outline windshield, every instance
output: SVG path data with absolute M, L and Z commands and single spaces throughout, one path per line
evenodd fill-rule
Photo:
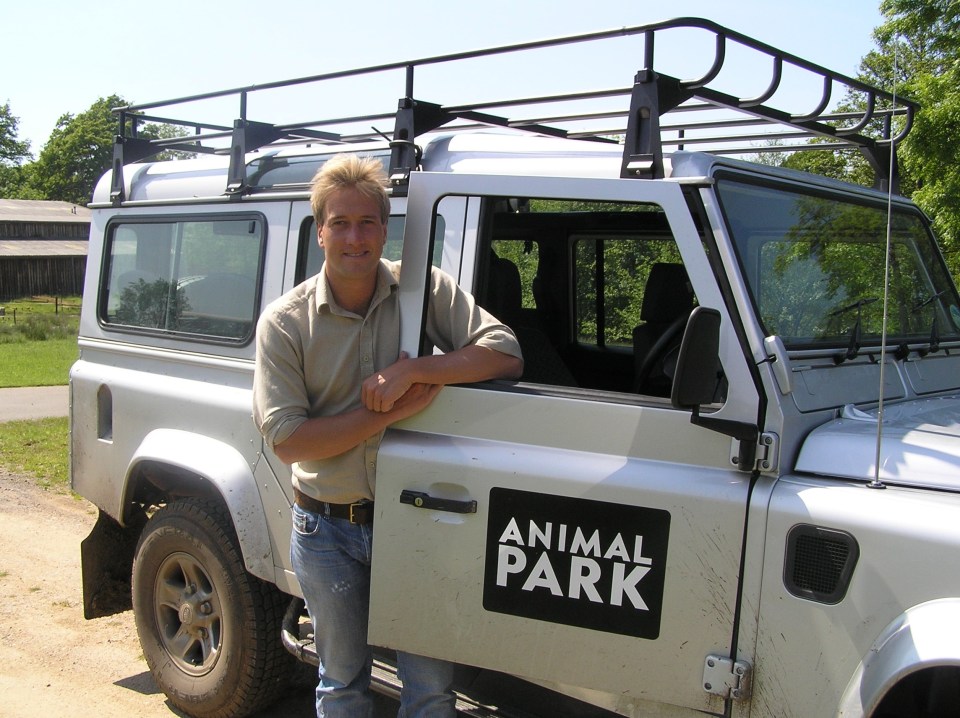
M 778 334 L 789 349 L 846 346 L 859 320 L 862 343 L 881 343 L 887 214 L 886 205 L 868 205 L 833 196 L 802 193 L 794 187 L 771 187 L 720 177 L 717 183 L 718 193 L 755 306 L 767 336 Z M 887 331 L 889 344 L 960 339 L 960 302 L 933 239 L 919 213 L 895 208 L 891 221 L 890 293 L 888 305 Z

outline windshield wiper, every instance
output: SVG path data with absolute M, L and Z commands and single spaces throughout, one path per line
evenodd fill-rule
M 937 300 L 947 292 L 947 290 L 941 290 L 914 306 L 910 312 L 915 313 L 929 305 L 933 302 Z
M 935 353 L 939 351 L 940 347 L 940 337 L 938 328 L 937 313 L 934 309 L 930 336 L 928 348 L 918 350 L 918 356 L 923 357 L 930 353 Z M 913 307 L 912 312 L 915 313 L 928 306 L 945 294 L 948 290 L 941 290 Z
M 862 307 L 878 301 L 878 297 L 868 297 L 834 311 L 829 316 L 833 317 L 842 315 L 852 310 L 857 309 L 857 319 L 851 332 L 850 341 L 846 351 L 834 356 L 834 362 L 838 365 L 848 360 L 853 360 L 858 356 L 861 343 Z

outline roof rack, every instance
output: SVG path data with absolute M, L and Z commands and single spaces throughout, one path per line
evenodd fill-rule
M 698 18 L 679 18 L 656 23 L 365 67 L 115 108 L 121 130 L 115 139 L 111 198 L 116 204 L 124 200 L 123 166 L 169 150 L 230 155 L 226 194 L 240 196 L 248 190 L 245 175 L 245 154 L 262 147 L 294 142 L 347 145 L 387 136 L 380 130 L 345 132 L 345 126 L 393 121 L 389 175 L 394 194 L 404 194 L 410 173 L 417 168 L 420 156 L 416 141 L 421 135 L 447 125 L 458 130 L 480 127 L 500 127 L 557 137 L 623 144 L 621 177 L 663 178 L 663 146 L 711 145 L 710 152 L 732 154 L 809 149 L 859 149 L 871 163 L 878 187 L 897 186 L 895 146 L 909 133 L 918 104 L 794 56 L 712 22 Z M 608 89 L 568 92 L 445 106 L 416 98 L 414 90 L 415 72 L 421 68 L 513 53 L 525 53 L 566 45 L 599 42 L 636 35 L 644 36 L 642 66 L 629 85 Z M 384 74 L 403 70 L 406 81 L 396 111 L 278 124 L 251 120 L 247 113 L 248 97 L 264 91 Z M 698 78 L 681 80 L 653 69 L 657 34 L 681 28 L 699 29 L 713 36 L 714 58 L 709 70 Z M 772 62 L 768 88 L 758 96 L 739 97 L 711 87 L 724 65 L 730 43 L 747 48 Z M 821 98 L 809 112 L 795 115 L 767 104 L 781 86 L 785 66 L 801 70 L 822 82 Z M 146 114 L 155 109 L 226 97 L 239 98 L 239 113 L 230 126 Z M 834 86 L 863 95 L 865 110 L 853 113 L 826 113 Z M 157 122 L 193 130 L 193 136 L 149 140 L 138 135 L 138 129 L 145 122 Z M 672 112 L 708 113 L 719 109 L 733 115 L 719 120 L 663 125 L 660 117 Z M 563 111 L 546 117 L 506 117 L 503 110 L 522 111 L 548 105 L 562 105 Z M 614 109 L 600 111 L 597 107 L 608 98 L 630 98 Z M 576 123 L 608 121 L 612 124 L 601 129 L 576 128 Z M 753 140 L 789 140 L 792 144 L 743 145 Z M 763 126 L 768 129 L 744 135 L 742 129 Z M 816 144 L 796 144 L 811 138 L 821 138 Z M 214 146 L 217 140 L 229 146 Z

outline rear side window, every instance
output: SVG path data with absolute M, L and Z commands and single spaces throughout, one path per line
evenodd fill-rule
M 265 222 L 259 214 L 227 217 L 164 218 L 114 222 L 108 227 L 105 266 L 99 308 L 100 321 L 107 327 L 181 335 L 192 338 L 241 343 L 249 340 L 252 335 L 258 304 L 258 279 L 260 275 L 265 234 Z

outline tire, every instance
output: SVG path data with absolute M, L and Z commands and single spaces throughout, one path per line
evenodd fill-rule
M 171 503 L 152 516 L 138 542 L 133 567 L 132 596 L 135 621 L 144 656 L 159 687 L 179 710 L 197 718 L 235 718 L 248 715 L 273 702 L 285 688 L 296 660 L 284 650 L 280 637 L 283 611 L 290 597 L 246 572 L 228 512 L 220 504 L 196 498 L 183 498 Z

